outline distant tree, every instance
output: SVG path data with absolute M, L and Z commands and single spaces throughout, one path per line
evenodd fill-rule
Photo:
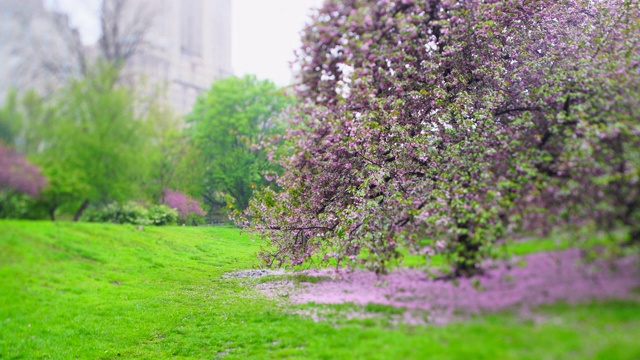
M 262 256 L 270 264 L 299 264 L 318 254 L 342 264 L 360 263 L 378 272 L 385 271 L 388 263 L 400 257 L 399 247 L 407 246 L 430 254 L 441 253 L 449 259 L 455 276 L 475 273 L 481 261 L 492 254 L 495 241 L 526 227 L 533 229 L 561 224 L 582 224 L 592 220 L 605 229 L 622 225 L 631 229 L 632 240 L 639 242 L 640 130 L 637 115 L 640 111 L 640 10 L 636 0 L 587 2 L 575 0 L 416 1 L 335 0 L 326 2 L 303 34 L 303 45 L 298 54 L 299 80 L 295 126 L 287 135 L 289 150 L 280 162 L 285 171 L 277 180 L 283 191 L 268 188 L 259 194 L 247 213 L 251 226 L 270 242 Z
M 19 99 L 16 91 L 14 90 L 8 92 L 4 105 L 0 110 L 0 140 L 6 144 L 14 144 L 18 132 L 22 124 L 22 115 L 19 108 Z
M 100 56 L 114 66 L 122 66 L 139 51 L 143 47 L 147 33 L 156 19 L 156 9 L 148 3 L 144 3 L 139 1 L 125 0 L 103 0 L 99 20 L 100 20 L 101 34 L 99 41 Z
M 259 187 L 267 183 L 263 175 L 274 168 L 267 160 L 267 155 L 264 149 L 270 138 L 282 130 L 277 125 L 276 119 L 286 107 L 291 104 L 291 98 L 282 91 L 276 88 L 275 84 L 267 80 L 259 80 L 254 76 L 246 76 L 242 78 L 231 77 L 214 82 L 210 90 L 199 98 L 187 120 L 190 125 L 189 131 L 191 142 L 198 153 L 201 168 L 205 169 L 201 192 L 204 202 L 213 209 L 219 208 L 225 205 L 222 193 L 231 196 L 235 201 L 236 206 L 241 209 L 246 208 L 253 192 L 253 188 Z
M 30 90 L 20 93 L 14 90 L 9 92 L 3 106 L 0 110 L 0 139 L 11 146 L 19 152 L 28 156 L 35 156 L 41 151 L 52 126 L 52 107 L 47 103 L 46 99 L 33 90 Z
M 82 79 L 72 81 L 57 94 L 48 136 L 43 139 L 43 149 L 36 158 L 45 169 L 51 180 L 48 198 L 52 210 L 62 205 L 76 207 L 74 219 L 78 220 L 90 203 L 105 203 L 130 199 L 138 193 L 148 171 L 149 164 L 144 157 L 144 151 L 149 143 L 151 133 L 148 123 L 140 120 L 134 115 L 134 96 L 128 88 L 117 84 L 119 70 L 105 63 L 93 68 L 93 72 Z
M 144 186 L 151 200 L 156 203 L 164 203 L 165 189 L 175 189 L 190 194 L 198 194 L 199 183 L 203 176 L 202 172 L 194 162 L 196 158 L 196 152 L 183 128 L 183 119 L 164 103 L 155 101 L 145 113 L 145 117 L 151 128 L 151 143 L 145 150 L 145 158 L 149 165 L 149 173 Z

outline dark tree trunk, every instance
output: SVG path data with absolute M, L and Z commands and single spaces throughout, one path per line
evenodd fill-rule
M 640 244 L 640 226 L 634 217 L 635 213 L 636 213 L 639 206 L 639 202 L 635 199 L 630 200 L 626 201 L 626 208 L 624 214 L 621 215 L 622 219 L 622 223 L 628 227 L 629 231 L 629 237 L 626 243 L 628 245 L 635 245 Z M 625 201 L 624 196 L 622 193 L 618 193 L 619 201 Z
M 51 221 L 55 221 L 55 213 L 57 209 L 57 206 L 52 206 L 48 209 L 48 213 Z
M 479 266 L 480 256 L 479 251 L 481 246 L 471 238 L 470 238 L 468 234 L 458 234 L 457 244 L 459 247 L 457 248 L 459 259 L 454 262 L 454 277 L 460 277 L 462 276 L 469 277 L 483 272 Z
M 78 221 L 82 215 L 89 205 L 89 200 L 84 200 L 80 207 L 77 211 L 74 216 L 73 221 Z
M 630 242 L 633 244 L 639 244 L 640 242 L 640 229 L 633 229 L 630 234 Z

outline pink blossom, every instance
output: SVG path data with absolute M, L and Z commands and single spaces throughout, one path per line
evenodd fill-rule
M 26 158 L 4 144 L 0 143 L 0 191 L 13 190 L 11 191 L 23 192 L 35 197 L 47 186 L 47 181 L 38 168 L 29 162 Z
M 165 189 L 164 194 L 164 203 L 168 206 L 177 210 L 182 217 L 193 214 L 201 216 L 205 215 L 204 211 L 201 207 L 198 201 L 180 192 L 171 190 L 169 189 Z

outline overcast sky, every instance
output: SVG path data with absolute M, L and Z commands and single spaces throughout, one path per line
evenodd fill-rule
M 299 45 L 299 34 L 307 20 L 311 8 L 319 8 L 324 0 L 232 0 L 232 65 L 236 75 L 255 74 L 260 78 L 273 80 L 279 85 L 283 86 L 288 84 L 291 78 L 289 63 L 293 58 L 293 52 Z M 69 13 L 72 24 L 80 29 L 83 42 L 89 44 L 97 40 L 99 33 L 97 18 L 99 0 L 44 0 L 51 6 Z

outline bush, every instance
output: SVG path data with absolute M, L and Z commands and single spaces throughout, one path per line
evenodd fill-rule
M 144 225 L 148 225 L 152 223 L 149 219 L 149 211 L 144 207 L 138 204 L 131 202 L 129 202 L 124 204 L 121 208 L 120 216 L 116 219 L 118 223 L 125 224 Z
M 113 219 L 115 219 L 116 208 L 117 204 L 110 204 L 103 207 L 98 208 L 94 207 L 87 209 L 83 214 L 80 221 L 91 222 L 112 222 Z
M 165 205 L 155 205 L 149 209 L 148 214 L 148 218 L 152 225 L 160 226 L 167 225 L 176 225 L 178 218 L 178 211 L 169 207 Z
M 27 195 L 19 193 L 1 192 L 0 195 L 0 218 L 9 218 L 20 219 L 25 218 L 28 216 L 32 201 Z
M 149 217 L 149 211 L 142 206 L 133 202 L 129 202 L 124 204 L 112 203 L 102 207 L 89 209 L 83 215 L 82 220 L 89 222 L 107 222 L 121 224 L 146 225 L 151 224 Z
M 90 208 L 83 214 L 82 221 L 91 222 L 106 222 L 120 224 L 147 225 L 163 226 L 164 225 L 175 225 L 178 220 L 178 211 L 165 205 L 155 205 L 147 209 L 142 205 L 135 202 L 128 202 L 123 204 L 113 203 L 100 207 Z
M 191 214 L 187 214 L 181 217 L 180 219 L 182 224 L 190 226 L 196 226 L 205 225 L 206 223 L 206 217 L 198 214 L 192 213 Z
M 28 219 L 33 220 L 46 218 L 46 212 L 43 208 L 42 203 L 26 194 L 27 193 L 5 192 L 0 192 L 0 219 L 10 218 L 11 219 Z
M 181 224 L 192 225 L 201 225 L 205 223 L 205 212 L 198 201 L 183 193 L 165 188 L 164 195 L 164 202 L 169 207 L 176 210 Z

